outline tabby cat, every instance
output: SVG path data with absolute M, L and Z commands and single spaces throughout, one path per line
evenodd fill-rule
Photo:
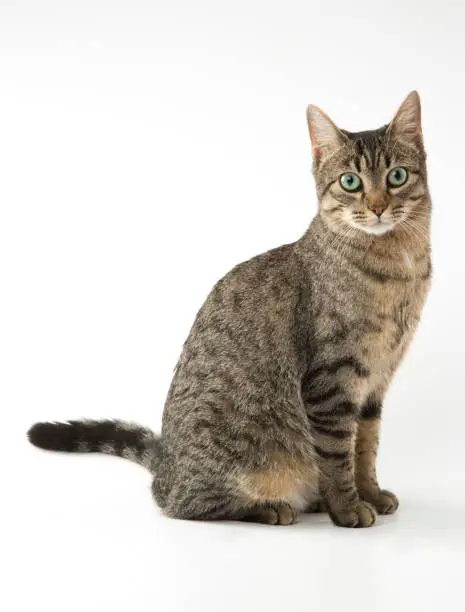
M 153 494 L 166 516 L 184 519 L 233 519 L 283 525 L 294 523 L 300 511 L 325 510 L 337 526 L 370 527 L 378 515 L 397 511 L 397 496 L 379 487 L 375 468 L 383 400 L 393 375 L 412 339 L 430 284 L 430 205 L 418 94 L 411 91 L 390 123 L 376 130 L 353 133 L 338 128 L 317 106 L 307 107 L 319 211 L 307 231 L 297 242 L 285 245 L 241 263 L 218 282 L 197 315 L 177 365 L 165 405 L 161 438 L 141 426 L 115 421 L 77 421 L 35 424 L 27 434 L 34 445 L 49 450 L 105 453 L 122 456 L 146 466 L 154 475 Z

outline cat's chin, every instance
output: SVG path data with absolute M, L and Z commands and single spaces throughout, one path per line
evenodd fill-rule
M 395 224 L 391 222 L 383 222 L 381 223 L 377 223 L 373 225 L 369 226 L 358 226 L 359 229 L 368 234 L 372 235 L 376 235 L 378 236 L 386 234 L 390 232 L 395 228 Z

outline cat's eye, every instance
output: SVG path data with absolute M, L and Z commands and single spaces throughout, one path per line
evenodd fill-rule
M 361 188 L 362 182 L 360 178 L 357 174 L 353 173 L 343 173 L 340 178 L 340 183 L 343 189 L 349 192 L 355 192 Z
M 408 177 L 408 173 L 406 169 L 402 167 L 397 167 L 390 171 L 387 178 L 388 185 L 392 187 L 399 187 L 406 183 Z

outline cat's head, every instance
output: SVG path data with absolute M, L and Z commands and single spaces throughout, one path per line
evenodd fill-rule
M 351 228 L 375 235 L 382 235 L 395 230 L 396 226 L 407 226 L 412 222 L 411 217 L 420 214 L 422 205 L 428 199 L 426 169 L 421 126 L 421 108 L 418 93 L 414 91 L 409 94 L 400 107 L 390 124 L 376 130 L 354 133 L 339 129 L 317 106 L 308 106 L 307 114 L 314 159 L 314 173 L 320 205 L 320 215 L 335 232 L 347 231 Z

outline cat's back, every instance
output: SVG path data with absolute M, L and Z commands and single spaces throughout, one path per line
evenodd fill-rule
M 248 385 L 269 386 L 269 381 L 276 381 L 281 372 L 296 372 L 299 366 L 299 354 L 296 340 L 300 335 L 297 329 L 296 311 L 304 300 L 303 294 L 306 290 L 305 278 L 300 261 L 295 254 L 294 244 L 287 244 L 254 257 L 236 266 L 216 283 L 197 315 L 178 362 L 165 409 L 170 412 L 174 404 L 190 405 L 200 392 L 203 396 L 208 389 L 225 390 L 241 389 L 243 393 Z
M 294 252 L 294 243 L 278 247 L 253 257 L 237 265 L 217 282 L 207 299 L 200 313 L 208 315 L 212 312 L 217 311 L 219 307 L 232 314 L 237 313 L 243 315 L 245 310 L 251 307 L 263 310 L 276 306 L 277 302 L 287 301 L 293 297 L 298 288 L 300 277 L 300 272 Z
M 217 350 L 235 347 L 239 352 L 272 349 L 268 345 L 279 335 L 288 333 L 296 305 L 301 295 L 304 279 L 301 266 L 294 253 L 294 242 L 265 252 L 237 265 L 217 282 L 199 311 L 186 344 L 196 344 L 196 339 L 205 341 L 209 337 Z M 244 345 L 238 346 L 242 339 Z

